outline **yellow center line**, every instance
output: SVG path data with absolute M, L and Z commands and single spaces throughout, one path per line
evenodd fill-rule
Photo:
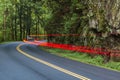
M 17 46 L 16 49 L 22 54 L 31 59 L 43 64 L 55 69 L 67 74 L 77 78 L 81 80 L 92 80 L 88 78 L 80 75 L 76 73 L 72 72 L 68 70 L 55 65 L 45 61 L 41 59 L 40 59 L 28 54 L 28 53 L 25 52 L 20 49 L 21 46 L 25 44 L 21 44 Z

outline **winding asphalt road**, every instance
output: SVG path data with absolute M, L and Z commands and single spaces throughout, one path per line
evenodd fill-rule
M 1 44 L 0 47 L 0 80 L 120 80 L 120 72 L 118 72 L 101 68 L 94 66 L 78 62 L 60 57 L 53 55 L 41 50 L 36 46 L 35 45 L 25 44 L 22 42 L 16 42 L 12 43 L 6 44 Z

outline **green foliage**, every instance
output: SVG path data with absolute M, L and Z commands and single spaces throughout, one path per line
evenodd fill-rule
M 0 42 L 2 42 L 2 32 L 0 30 Z
M 3 38 L 4 42 L 6 40 L 23 40 L 21 39 L 26 38 L 27 35 L 34 34 L 44 34 L 44 32 L 45 32 L 43 27 L 44 27 L 47 21 L 51 18 L 52 14 L 52 10 L 48 8 L 47 1 L 41 0 L 43 1 L 36 1 L 30 0 L 32 1 L 26 0 L 2 0 L 0 4 L 1 4 L 0 11 L 1 11 L 0 16 L 1 17 L 0 20 L 0 27 L 3 34 L 2 38 Z M 6 13 L 6 9 L 8 13 L 7 15 Z
M 94 46 L 94 47 L 99 45 L 99 47 L 104 45 L 105 46 L 111 46 L 103 43 L 108 43 L 108 39 L 110 39 L 110 43 L 114 42 L 117 39 L 119 42 L 119 38 L 115 38 L 116 35 L 111 35 L 114 34 L 120 34 L 120 26 L 119 28 L 120 22 L 120 17 L 119 19 L 120 14 L 119 7 L 120 7 L 119 3 L 120 1 L 116 0 L 105 1 L 105 0 L 98 1 L 94 0 L 0 0 L 0 12 L 1 10 L 0 17 L 0 28 L 3 35 L 2 38 L 5 40 L 21 40 L 27 36 L 27 35 L 34 34 L 45 34 L 43 33 L 52 34 L 78 34 L 82 35 L 78 37 L 72 36 L 74 37 L 47 37 L 48 41 L 59 43 L 63 43 L 79 45 Z M 120 45 L 112 44 L 117 47 Z M 11 34 L 10 35 L 10 36 L 7 35 Z M 5 32 L 3 31 L 6 30 Z M 113 48 L 115 47 L 110 47 Z

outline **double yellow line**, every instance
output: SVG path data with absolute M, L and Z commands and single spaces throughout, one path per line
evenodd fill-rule
M 16 49 L 22 54 L 31 59 L 43 64 L 55 69 L 67 74 L 77 78 L 81 80 L 92 80 L 90 79 L 75 73 L 68 70 L 55 65 L 40 59 L 28 54 L 28 53 L 25 52 L 20 49 L 21 46 L 25 44 L 21 44 L 17 46 Z

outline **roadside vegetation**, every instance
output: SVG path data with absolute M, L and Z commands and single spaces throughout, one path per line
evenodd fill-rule
M 17 42 L 15 41 L 6 41 L 4 42 L 0 42 L 0 44 L 5 44 L 13 42 Z
M 116 62 L 112 61 L 112 60 L 107 63 L 102 62 L 104 61 L 103 56 L 97 55 L 93 58 L 94 57 L 89 56 L 89 54 L 76 52 L 65 50 L 58 49 L 45 47 L 40 47 L 40 49 L 41 49 L 55 55 L 66 58 L 81 62 L 93 65 L 105 68 L 117 71 L 120 71 L 120 62 Z

